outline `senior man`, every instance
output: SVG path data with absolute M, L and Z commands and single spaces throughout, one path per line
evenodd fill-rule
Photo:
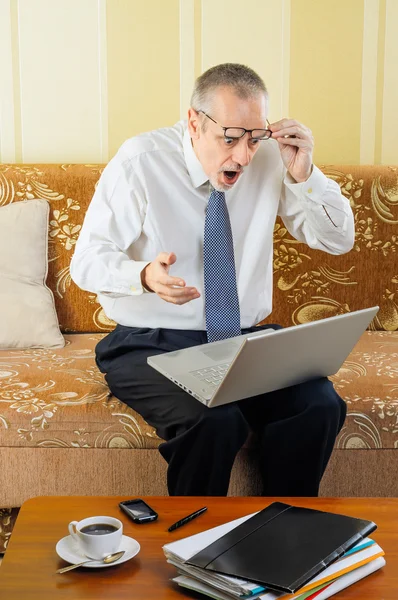
M 234 459 L 252 429 L 256 432 L 265 496 L 315 496 L 347 409 L 328 379 L 324 378 L 210 409 L 147 365 L 147 356 L 235 336 L 251 330 L 272 311 L 273 226 L 279 214 L 291 235 L 312 247 L 335 255 L 347 252 L 353 247 L 354 229 L 352 212 L 338 185 L 324 176 L 312 161 L 314 143 L 311 131 L 301 123 L 289 118 L 268 124 L 268 95 L 264 82 L 253 70 L 241 64 L 215 65 L 196 80 L 187 120 L 173 126 L 145 133 L 126 141 L 104 170 L 88 210 L 71 265 L 71 277 L 81 288 L 96 293 L 108 317 L 118 324 L 96 347 L 96 361 L 114 395 L 142 415 L 164 441 L 158 448 L 168 464 L 167 481 L 170 495 L 226 495 Z

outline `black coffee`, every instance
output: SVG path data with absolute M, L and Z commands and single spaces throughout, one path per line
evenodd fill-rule
M 102 535 L 112 533 L 118 530 L 118 527 L 110 524 L 102 523 L 94 523 L 96 524 L 91 524 L 84 527 L 80 530 L 82 533 L 92 535 Z

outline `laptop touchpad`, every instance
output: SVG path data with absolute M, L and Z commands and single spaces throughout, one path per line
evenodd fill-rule
M 236 355 L 237 351 L 241 344 L 234 342 L 225 342 L 225 343 L 213 346 L 214 347 L 201 349 L 201 352 L 208 357 L 216 361 L 222 361 L 232 359 Z

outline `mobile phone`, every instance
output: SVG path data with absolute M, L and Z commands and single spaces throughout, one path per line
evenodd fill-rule
M 119 506 L 133 522 L 138 524 L 142 524 L 154 521 L 158 518 L 158 514 L 145 502 L 139 498 L 128 500 L 119 503 Z

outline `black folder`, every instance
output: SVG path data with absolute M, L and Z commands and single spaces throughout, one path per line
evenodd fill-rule
M 274 502 L 186 561 L 190 565 L 251 581 L 281 592 L 294 593 L 311 580 L 361 540 L 369 535 L 377 526 L 373 522 L 348 516 Z

